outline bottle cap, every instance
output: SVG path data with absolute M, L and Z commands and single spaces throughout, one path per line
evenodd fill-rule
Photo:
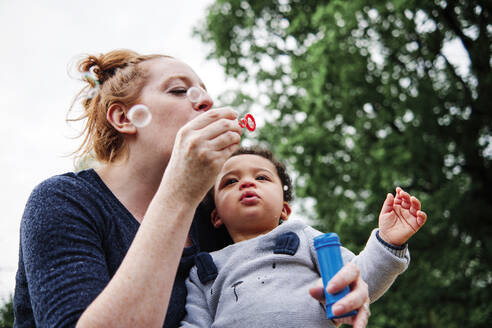
M 335 233 L 327 233 L 325 234 L 324 234 L 314 238 L 314 245 L 315 249 L 317 249 L 326 246 L 341 246 L 341 244 L 338 235 Z

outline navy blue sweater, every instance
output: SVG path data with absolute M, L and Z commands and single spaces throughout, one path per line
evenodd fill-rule
M 76 173 L 69 173 L 50 178 L 36 187 L 29 198 L 21 223 L 20 252 L 14 299 L 15 327 L 73 327 L 82 313 L 104 288 L 116 272 L 133 240 L 140 224 L 106 186 L 93 169 Z M 184 250 L 168 309 L 164 327 L 177 327 L 185 312 L 186 288 L 184 282 L 194 261 L 194 255 L 198 249 L 197 240 L 198 229 L 195 223 L 191 233 L 194 246 Z

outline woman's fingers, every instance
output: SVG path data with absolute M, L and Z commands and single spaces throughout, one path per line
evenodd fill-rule
M 208 111 L 196 117 L 181 128 L 177 134 L 170 161 L 166 172 L 174 172 L 173 174 L 169 173 L 182 196 L 191 201 L 201 200 L 213 184 L 223 164 L 232 153 L 238 149 L 242 132 L 236 120 L 238 114 L 229 108 L 216 108 Z
M 310 295 L 317 300 L 322 303 L 325 304 L 325 299 L 324 288 L 321 277 L 317 282 L 315 286 L 310 288 L 309 291 Z
M 336 293 L 340 291 L 347 286 L 348 286 L 357 280 L 360 274 L 358 267 L 352 263 L 348 263 L 342 267 L 336 275 L 332 277 L 327 286 L 327 291 L 332 294 Z
M 194 131 L 194 133 L 199 133 L 201 138 L 205 140 L 211 140 L 229 131 L 236 132 L 239 136 L 242 135 L 242 130 L 236 120 L 226 119 L 223 118 L 209 124 L 201 129 Z
M 349 294 L 348 294 L 341 299 L 332 306 L 332 311 L 334 315 L 341 315 L 350 311 L 357 310 L 363 306 L 365 302 L 369 299 L 368 288 L 367 284 L 366 284 L 359 275 L 356 280 L 352 285 L 352 289 Z
M 362 307 L 358 309 L 358 312 L 354 319 L 353 323 L 353 327 L 356 328 L 364 328 L 367 326 L 370 315 L 369 303 L 369 299 L 367 299 L 364 303 Z
M 236 144 L 240 144 L 241 138 L 240 134 L 231 131 L 227 131 L 210 141 L 212 151 L 220 151 L 229 147 Z
M 238 115 L 236 111 L 231 108 L 227 107 L 223 107 L 219 108 L 216 108 L 209 110 L 190 121 L 187 125 L 190 129 L 195 130 L 199 130 L 221 119 L 237 120 Z
M 362 328 L 366 327 L 370 314 L 369 305 L 368 286 L 359 275 L 359 270 L 355 264 L 348 263 L 333 277 L 329 283 L 329 287 L 327 287 L 327 291 L 331 293 L 335 293 L 346 286 L 351 285 L 352 291 L 333 305 L 332 310 L 333 314 L 338 316 L 354 310 L 358 310 L 357 316 L 352 317 L 348 317 L 334 320 L 337 323 L 346 323 L 351 324 L 357 328 Z M 325 296 L 324 294 L 322 281 L 320 278 L 314 287 L 310 288 L 309 292 L 314 298 L 323 303 L 325 303 Z

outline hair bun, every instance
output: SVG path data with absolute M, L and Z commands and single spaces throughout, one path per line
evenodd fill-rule
M 119 49 L 106 54 L 94 55 L 89 55 L 79 62 L 79 71 L 82 72 L 93 73 L 93 77 L 97 79 L 101 84 L 115 74 L 118 69 L 122 69 L 133 64 L 137 64 L 146 58 L 145 56 L 141 56 L 137 53 L 131 50 Z

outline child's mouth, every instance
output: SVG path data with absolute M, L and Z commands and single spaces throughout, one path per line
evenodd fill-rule
M 256 193 L 252 191 L 245 191 L 241 196 L 239 201 L 244 204 L 248 205 L 252 204 L 256 204 L 258 202 L 260 198 L 257 193 Z

